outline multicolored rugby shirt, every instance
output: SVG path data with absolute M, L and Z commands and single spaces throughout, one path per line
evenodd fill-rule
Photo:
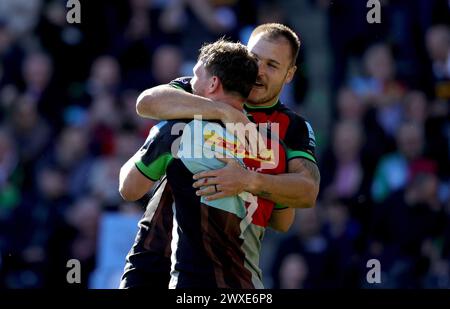
M 206 201 L 204 197 L 197 197 L 192 187 L 192 175 L 203 171 L 221 168 L 226 164 L 218 160 L 215 156 L 237 160 L 243 167 L 261 173 L 278 174 L 287 172 L 285 149 L 278 140 L 269 136 L 267 141 L 269 149 L 263 156 L 246 152 L 243 146 L 234 136 L 218 123 L 193 120 L 185 127 L 181 140 L 177 160 L 167 169 L 167 177 L 175 199 L 175 217 L 172 235 L 172 266 L 170 288 L 210 287 L 227 288 L 263 288 L 261 272 L 259 268 L 259 257 L 261 242 L 275 205 L 271 202 L 246 192 L 233 196 L 214 201 Z
M 172 218 L 172 210 L 173 198 L 170 185 L 164 177 L 162 184 L 155 192 L 139 225 L 140 231 L 137 236 L 136 243 L 141 243 L 145 250 L 135 248 L 136 244 L 130 252 L 127 258 L 128 264 L 127 268 L 132 268 L 141 272 L 169 273 L 168 267 L 170 258 L 173 223 Z M 302 118 L 284 106 L 281 102 L 277 102 L 273 107 L 259 107 L 245 106 L 249 117 L 253 116 L 253 120 L 257 123 L 267 123 L 269 127 L 273 124 L 279 124 L 279 137 L 284 140 L 288 160 L 295 158 L 304 158 L 316 162 L 315 155 L 315 137 L 310 125 Z M 188 92 L 192 92 L 190 83 L 191 77 L 184 77 L 171 82 L 170 85 Z M 149 148 L 160 148 L 154 143 L 149 143 Z M 161 282 L 160 287 L 167 287 L 168 282 Z M 166 156 L 161 162 L 166 162 L 171 159 Z M 253 268 L 257 274 L 259 270 L 251 265 L 249 268 Z M 167 121 L 158 127 L 168 126 Z M 199 282 L 199 285 L 206 286 L 205 282 Z M 179 276 L 178 287 L 182 283 Z M 190 177 L 193 173 L 187 169 Z M 254 222 L 259 222 L 255 217 Z M 165 164 L 159 162 L 160 166 Z
M 259 124 L 266 123 L 270 129 L 272 124 L 279 124 L 279 138 L 283 141 L 287 148 L 288 160 L 295 158 L 303 158 L 311 161 L 317 163 L 315 155 L 316 142 L 314 132 L 310 124 L 302 117 L 291 110 L 279 101 L 272 106 L 253 106 L 245 103 L 244 108 L 250 120 Z M 192 93 L 192 89 L 190 83 L 192 77 L 182 77 L 168 83 L 173 87 Z
M 224 167 L 225 163 L 218 160 L 215 156 L 227 157 L 236 160 L 244 167 L 262 173 L 278 174 L 286 172 L 286 154 L 283 146 L 269 134 L 267 141 L 268 148 L 263 157 L 243 151 L 239 141 L 220 124 L 195 120 L 187 124 L 177 121 L 163 122 L 152 128 L 144 145 L 136 154 L 134 158 L 136 167 L 148 178 L 155 181 L 166 175 L 175 201 L 171 247 L 172 251 L 172 266 L 170 288 L 214 287 L 223 288 L 263 288 L 259 260 L 261 241 L 275 205 L 269 201 L 245 192 L 239 195 L 209 202 L 197 196 L 193 187 L 193 174 L 203 171 Z M 178 136 L 183 129 L 182 138 Z

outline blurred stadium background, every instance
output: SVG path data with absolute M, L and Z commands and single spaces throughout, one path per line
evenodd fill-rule
M 121 274 L 125 256 L 135 238 L 136 226 L 148 198 L 135 203 L 124 203 L 117 192 L 119 168 L 141 144 L 154 121 L 138 118 L 135 112 L 135 101 L 140 91 L 183 75 L 190 75 L 199 47 L 223 35 L 244 42 L 255 25 L 266 22 L 280 22 L 291 26 L 300 36 L 302 43 L 296 78 L 282 93 L 283 102 L 310 120 L 317 134 L 319 163 L 322 176 L 320 197 L 316 209 L 298 211 L 296 223 L 287 234 L 267 232 L 261 259 L 266 287 L 283 288 L 450 288 L 450 183 L 449 179 L 450 127 L 450 2 L 446 0 L 382 0 L 381 24 L 367 24 L 366 0 L 245 0 L 141 0 L 81 1 L 81 24 L 66 23 L 66 0 L 0 0 L 0 288 L 76 287 L 81 288 L 116 288 Z M 73 258 L 81 260 L 82 282 L 71 286 L 64 282 L 67 261 Z M 367 260 L 377 258 L 381 262 L 382 284 L 370 284 L 366 282 Z

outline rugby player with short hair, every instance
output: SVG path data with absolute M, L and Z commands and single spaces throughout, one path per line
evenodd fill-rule
M 278 99 L 283 86 L 291 81 L 296 70 L 296 59 L 300 45 L 297 35 L 289 28 L 280 24 L 264 24 L 254 30 L 247 45 L 250 52 L 257 58 L 259 70 L 257 80 L 244 107 L 257 123 L 278 123 L 280 127 L 280 135 L 288 149 L 288 172 L 280 175 L 261 175 L 244 169 L 231 160 L 225 167 L 206 174 L 210 186 L 205 188 L 205 178 L 200 178 L 194 185 L 202 188 L 199 193 L 213 199 L 219 197 L 233 196 L 245 191 L 264 197 L 278 204 L 279 209 L 283 209 L 282 205 L 293 208 L 306 208 L 314 206 L 318 194 L 320 178 L 315 158 L 315 140 L 313 131 L 308 122 L 282 104 Z M 168 282 L 170 264 L 171 220 L 171 188 L 163 183 L 155 192 L 140 223 L 140 228 L 134 245 L 128 256 L 122 286 L 139 286 L 166 287 Z M 158 119 L 177 119 L 190 118 L 200 114 L 205 119 L 218 119 L 225 123 L 249 123 L 248 117 L 223 103 L 190 93 L 189 79 L 182 79 L 146 90 L 139 97 L 137 103 L 137 111 L 140 116 Z M 285 226 L 272 222 L 271 226 L 280 230 L 285 230 Z M 287 211 L 283 210 L 287 221 L 291 220 Z M 195 176 L 206 176 L 201 173 Z M 274 214 L 281 211 L 275 209 Z
M 230 288 L 262 288 L 262 276 L 259 267 L 260 244 L 264 231 L 270 220 L 287 229 L 292 222 L 293 214 L 290 210 L 279 211 L 271 218 L 275 204 L 271 202 L 244 192 L 237 196 L 212 201 L 208 201 L 196 195 L 192 177 L 194 173 L 220 167 L 225 164 L 214 158 L 214 154 L 226 155 L 244 167 L 256 170 L 260 173 L 282 173 L 286 171 L 286 152 L 276 138 L 269 137 L 267 158 L 258 157 L 245 152 L 239 153 L 239 141 L 217 122 L 211 123 L 194 120 L 187 125 L 188 129 L 180 128 L 180 121 L 171 121 L 160 123 L 152 129 L 143 147 L 122 167 L 120 175 L 120 192 L 125 199 L 134 200 L 145 194 L 157 180 L 167 174 L 166 181 L 175 203 L 172 209 L 174 214 L 172 237 L 172 277 L 170 287 L 177 288 L 207 287 Z M 244 102 L 253 87 L 257 74 L 257 63 L 242 44 L 220 41 L 202 47 L 197 65 L 194 69 L 194 78 L 188 82 L 178 81 L 181 85 L 190 86 L 195 94 L 219 100 L 242 112 Z M 123 287 L 134 287 L 139 280 L 133 280 L 133 268 L 124 273 Z M 200 154 L 209 151 L 212 156 L 197 156 L 188 150 L 201 148 Z M 178 137 L 177 133 L 180 129 L 184 129 L 179 148 L 173 146 Z M 197 125 L 202 128 L 200 138 L 191 132 Z M 288 215 L 281 216 L 285 211 Z

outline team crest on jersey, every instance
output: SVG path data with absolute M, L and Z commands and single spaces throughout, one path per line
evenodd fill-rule
M 250 158 L 257 161 L 263 161 L 270 164 L 275 165 L 276 163 L 274 150 L 270 149 L 266 149 L 259 151 L 255 154 L 251 151 L 243 144 L 237 140 L 229 140 L 225 137 L 220 135 L 213 131 L 205 130 L 204 135 L 204 141 L 206 145 L 210 146 L 213 151 L 217 148 L 226 150 L 238 157 L 245 158 Z

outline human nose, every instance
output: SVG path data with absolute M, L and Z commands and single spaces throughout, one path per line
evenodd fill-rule
M 258 64 L 258 77 L 260 77 L 266 74 L 266 67 L 262 61 L 259 61 Z

